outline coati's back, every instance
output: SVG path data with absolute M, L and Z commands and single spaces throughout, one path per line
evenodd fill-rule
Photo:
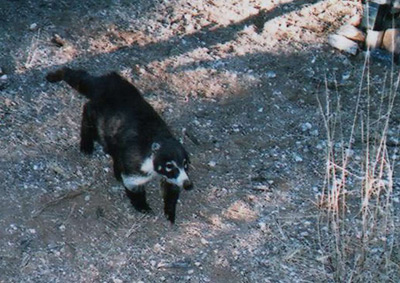
M 46 79 L 51 82 L 65 81 L 69 85 L 90 100 L 92 105 L 94 105 L 99 116 L 103 116 L 105 121 L 113 122 L 114 119 L 109 118 L 119 116 L 123 118 L 123 123 L 126 123 L 130 129 L 136 128 L 136 135 L 146 140 L 152 140 L 158 137 L 169 138 L 173 138 L 166 124 L 146 100 L 142 96 L 137 88 L 118 74 L 114 72 L 98 77 L 92 76 L 83 70 L 75 70 L 65 67 L 47 75 Z

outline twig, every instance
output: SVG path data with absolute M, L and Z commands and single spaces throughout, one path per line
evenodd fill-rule
M 81 195 L 86 192 L 91 190 L 92 183 L 88 186 L 86 186 L 79 190 L 70 192 L 67 193 L 47 203 L 39 209 L 33 212 L 32 214 L 32 218 L 35 218 L 39 216 L 43 211 L 52 206 L 54 206 L 65 200 L 68 200 L 73 199 Z

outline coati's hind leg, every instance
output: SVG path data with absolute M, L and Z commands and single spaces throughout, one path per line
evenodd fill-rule
M 150 212 L 152 211 L 147 202 L 145 189 L 143 185 L 139 185 L 132 189 L 129 189 L 125 188 L 125 191 L 131 203 L 137 211 L 144 213 Z
M 164 203 L 164 212 L 167 218 L 171 223 L 175 223 L 176 206 L 179 196 L 180 190 L 178 186 L 169 183 L 164 180 L 161 181 L 161 186 L 163 195 Z
M 85 153 L 86 154 L 92 154 L 94 149 L 94 142 L 97 138 L 97 129 L 95 124 L 94 115 L 92 108 L 90 104 L 91 103 L 86 103 L 84 106 L 83 110 L 81 128 L 81 135 L 80 148 L 81 152 Z

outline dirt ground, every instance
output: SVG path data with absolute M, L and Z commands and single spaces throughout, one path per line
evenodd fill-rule
M 360 11 L 358 1 L 320 0 L 265 0 L 177 0 L 153 1 L 104 0 L 100 1 L 2 0 L 0 6 L 0 203 L 0 282 L 335 282 L 335 268 L 324 245 L 330 243 L 320 235 L 328 224 L 322 221 L 324 212 L 317 204 L 323 186 L 326 161 L 326 133 L 317 97 L 323 102 L 327 92 L 342 98 L 343 120 L 351 124 L 363 69 L 365 53 L 354 56 L 342 54 L 326 44 L 327 36 Z M 84 99 L 64 84 L 50 85 L 44 78 L 47 72 L 64 65 L 85 70 L 97 75 L 117 71 L 135 84 L 168 123 L 190 153 L 192 162 L 191 175 L 196 189 L 181 194 L 175 225 L 171 226 L 162 213 L 162 203 L 157 180 L 148 185 L 149 202 L 155 214 L 142 215 L 132 208 L 120 184 L 113 178 L 110 160 L 99 147 L 91 158 L 79 153 L 80 114 Z M 394 240 L 392 266 L 376 278 L 389 282 L 399 282 L 399 241 Z M 385 76 L 392 71 L 389 65 L 378 60 L 371 63 L 371 78 L 381 88 Z M 393 111 L 394 119 L 390 126 L 393 134 L 399 131 L 400 111 Z M 394 195 L 394 216 L 398 211 L 398 191 Z M 393 221 L 395 227 L 400 227 L 397 215 Z M 395 228 L 393 238 L 398 240 L 399 230 Z M 399 178 L 395 178 L 394 189 L 399 187 Z

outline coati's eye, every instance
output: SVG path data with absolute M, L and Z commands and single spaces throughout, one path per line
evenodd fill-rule
M 165 168 L 167 172 L 173 171 L 172 170 L 174 167 L 175 166 L 171 163 L 166 163 L 166 164 Z

